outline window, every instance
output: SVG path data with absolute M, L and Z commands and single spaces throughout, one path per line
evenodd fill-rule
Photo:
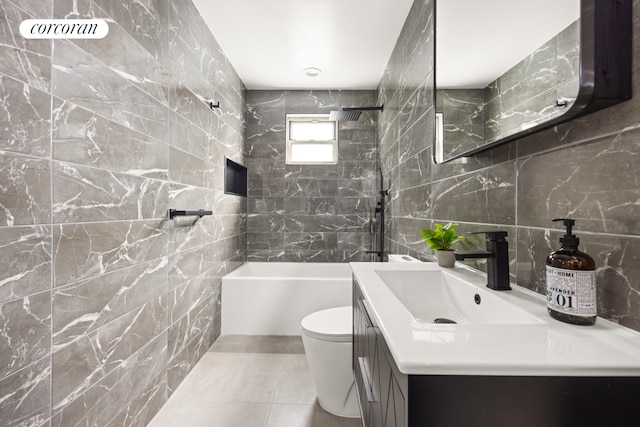
M 287 114 L 286 119 L 286 164 L 305 164 L 310 165 L 333 164 L 337 164 L 338 156 L 338 141 L 337 122 L 329 119 L 329 114 Z

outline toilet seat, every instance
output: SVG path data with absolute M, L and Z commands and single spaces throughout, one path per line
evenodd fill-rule
M 340 342 L 352 342 L 352 306 L 346 306 L 344 307 L 333 308 L 311 313 L 301 320 L 301 329 L 303 333 L 310 337 L 325 341 Z

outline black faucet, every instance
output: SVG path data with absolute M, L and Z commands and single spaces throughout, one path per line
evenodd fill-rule
M 494 290 L 511 290 L 509 278 L 508 242 L 506 241 L 507 231 L 488 231 L 484 232 L 469 233 L 472 234 L 486 234 L 486 251 L 455 252 L 455 256 L 456 260 L 462 260 L 472 258 L 487 258 L 487 272 L 488 280 L 487 287 Z

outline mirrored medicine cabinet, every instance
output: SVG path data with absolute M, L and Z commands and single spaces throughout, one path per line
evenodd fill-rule
M 623 101 L 631 98 L 632 24 L 632 0 L 499 0 L 434 0 L 436 15 L 435 88 L 436 134 L 434 144 L 434 160 L 438 163 L 472 155 L 496 146 Z

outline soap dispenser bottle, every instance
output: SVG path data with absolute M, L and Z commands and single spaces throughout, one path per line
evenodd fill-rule
M 596 269 L 594 260 L 588 255 L 578 250 L 579 239 L 571 231 L 576 221 L 566 218 L 559 218 L 552 221 L 563 221 L 566 228 L 566 234 L 559 239 L 561 246 L 559 250 L 551 252 L 547 258 L 546 265 L 547 308 L 550 315 L 555 319 L 565 322 L 580 325 L 591 325 L 595 323 L 597 315 L 596 286 Z

